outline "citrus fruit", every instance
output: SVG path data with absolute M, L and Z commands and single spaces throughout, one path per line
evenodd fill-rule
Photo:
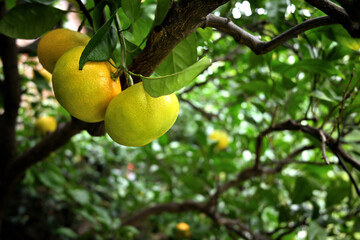
M 190 237 L 191 233 L 190 232 L 190 227 L 187 223 L 183 222 L 181 222 L 177 224 L 175 228 L 175 234 L 177 238 L 186 238 Z
M 229 144 L 230 140 L 228 134 L 225 132 L 221 130 L 214 130 L 209 136 L 210 139 L 217 141 L 216 149 L 222 150 L 226 148 Z
M 79 70 L 79 60 L 84 48 L 82 45 L 68 50 L 64 55 L 60 57 L 55 67 L 52 78 L 53 88 L 55 96 L 59 103 L 73 116 L 85 122 L 98 122 L 104 120 L 106 108 L 113 97 L 121 92 L 121 86 L 119 80 L 115 81 L 112 78 L 112 73 L 117 70 L 108 62 L 88 62 L 84 65 L 83 70 Z
M 35 125 L 36 129 L 42 134 L 45 134 L 50 133 L 55 131 L 57 127 L 57 122 L 55 118 L 51 116 L 44 116 L 37 118 Z
M 74 31 L 67 29 L 56 29 L 49 32 L 42 37 L 39 42 L 37 49 L 37 54 L 40 62 L 46 70 L 52 73 L 54 69 L 56 63 L 59 58 L 68 50 L 74 47 L 79 46 L 84 46 L 90 41 L 90 37 L 84 34 Z
M 179 110 L 179 103 L 175 94 L 172 94 L 155 98 L 151 97 L 145 90 L 142 81 L 126 89 L 114 98 L 110 103 L 106 111 L 105 120 L 105 128 L 110 137 L 116 142 L 122 145 L 129 146 L 142 146 L 147 144 L 167 132 L 175 122 L 177 118 Z

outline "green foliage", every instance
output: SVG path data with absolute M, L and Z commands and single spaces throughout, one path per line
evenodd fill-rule
M 113 13 L 109 20 L 101 27 L 99 29 L 94 35 L 86 46 L 80 58 L 79 65 L 79 70 L 83 70 L 82 69 L 86 62 L 91 61 L 108 61 L 112 55 L 113 52 L 116 47 L 117 41 L 117 37 L 115 28 L 111 26 L 111 24 L 115 17 L 115 13 Z
M 156 70 L 156 73 L 160 75 L 167 75 L 175 73 L 185 69 L 195 63 L 197 59 L 197 41 L 196 34 L 192 34 L 185 39 L 176 46 L 169 55 L 159 66 Z
M 340 141 L 346 151 L 359 161 L 360 120 L 359 71 L 357 67 L 360 63 L 357 40 L 351 39 L 340 26 L 327 26 L 308 31 L 265 55 L 257 56 L 244 46 L 240 46 L 234 39 L 209 28 L 199 29 L 179 44 L 157 69 L 152 79 L 144 78 L 144 86 L 154 97 L 176 91 L 180 100 L 180 115 L 175 125 L 167 134 L 141 148 L 128 148 L 115 144 L 108 136 L 94 137 L 85 132 L 76 135 L 67 144 L 27 171 L 11 202 L 5 222 L 28 234 L 29 228 L 38 233 L 38 239 L 47 239 L 42 234 L 60 239 L 175 239 L 174 228 L 179 221 L 190 224 L 192 239 L 231 239 L 232 235 L 225 226 L 214 222 L 209 216 L 197 211 L 157 214 L 150 216 L 140 228 L 122 225 L 122 220 L 146 207 L 170 202 L 179 203 L 186 201 L 205 202 L 221 186 L 237 179 L 239 173 L 253 166 L 257 152 L 257 138 L 261 132 L 289 119 L 322 130 Z M 359 239 L 360 219 L 358 215 L 360 202 L 348 175 L 338 164 L 338 158 L 326 147 L 326 155 L 331 164 L 325 166 L 320 141 L 300 131 L 276 131 L 266 135 L 263 140 L 259 160 L 265 170 L 277 166 L 283 160 L 290 160 L 281 171 L 251 177 L 234 186 L 221 195 L 216 206 L 217 212 L 226 218 L 239 220 L 256 233 L 268 234 L 270 239 Z M 222 16 L 228 17 L 235 23 L 267 41 L 290 27 L 307 19 L 309 14 L 314 18 L 323 14 L 301 1 L 251 0 L 252 13 L 235 20 L 231 14 L 238 1 L 231 1 L 215 11 Z M 25 76 L 26 70 L 34 68 L 34 62 L 25 59 L 21 65 L 23 97 L 18 119 L 17 138 L 19 143 L 18 154 L 35 145 L 43 138 L 34 129 L 35 118 L 43 113 L 55 116 L 61 126 L 71 118 L 57 103 L 51 94 L 50 87 L 39 74 Z M 122 1 L 118 12 L 127 46 L 127 65 L 143 49 L 150 30 L 163 21 L 171 1 L 142 1 Z M 101 1 L 92 11 L 95 33 L 83 54 L 81 65 L 88 61 L 106 60 L 117 55 L 116 63 L 121 62 L 113 23 L 114 15 Z M 51 28 L 59 19 L 39 28 L 22 29 L 23 22 L 10 12 L 7 16 L 18 24 L 9 31 L 6 18 L 0 21 L 0 32 L 19 37 L 20 32 L 35 38 Z M 223 129 L 230 135 L 230 145 L 224 150 L 216 150 L 216 143 L 207 136 L 215 129 Z M 286 158 L 297 149 L 310 145 L 314 146 L 291 159 Z M 41 12 L 41 21 L 48 20 L 53 7 L 40 5 L 48 10 Z M 360 179 L 359 172 L 346 165 L 357 183 Z M 29 23 L 38 25 L 39 19 L 31 20 L 26 12 L 22 12 Z M 101 13 L 105 8 L 107 21 L 100 25 Z M 260 8 L 268 11 L 263 14 L 258 13 Z M 287 9 L 291 7 L 295 9 L 291 14 Z M 29 3 L 35 9 L 39 4 Z M 14 11 L 24 5 L 14 6 Z M 214 60 L 209 68 L 209 59 Z M 92 27 L 82 19 L 87 27 Z
M 36 38 L 47 31 L 51 30 L 62 18 L 66 13 L 65 11 L 45 5 L 36 3 L 25 3 L 16 6 L 9 11 L 0 21 L 0 33 L 15 38 L 20 38 L 31 39 Z
M 210 59 L 204 57 L 197 62 L 187 68 L 181 70 L 172 74 L 161 77 L 140 77 L 143 79 L 144 85 L 145 90 L 153 97 L 157 97 L 170 94 L 182 88 L 187 85 L 191 82 L 201 73 L 210 66 Z

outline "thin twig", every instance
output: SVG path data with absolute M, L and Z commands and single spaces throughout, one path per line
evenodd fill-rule
M 80 9 L 83 13 L 91 26 L 93 27 L 93 22 L 92 17 L 91 17 L 89 12 L 86 8 L 84 4 L 83 4 L 81 0 L 76 0 L 77 5 L 78 4 Z
M 321 143 L 322 157 L 327 165 L 331 164 L 330 163 L 326 155 L 326 142 L 327 140 L 325 135 L 323 131 L 323 130 L 320 129 L 319 132 L 321 139 Z
M 193 109 L 201 113 L 206 119 L 210 120 L 214 118 L 218 119 L 219 117 L 218 115 L 211 113 L 206 112 L 206 111 L 199 107 L 198 107 L 195 105 L 190 101 L 186 99 L 184 99 L 181 95 L 177 97 L 180 99 L 178 100 L 185 102 L 190 105 Z
M 335 153 L 335 154 L 337 157 L 339 161 L 340 166 L 341 166 L 348 175 L 352 183 L 355 188 L 357 194 L 360 198 L 360 190 L 358 184 L 355 179 L 352 175 L 350 171 L 339 155 L 340 154 Z
M 249 33 L 226 18 L 221 17 L 211 14 L 209 14 L 206 19 L 200 27 L 212 27 L 217 29 L 232 36 L 239 44 L 243 44 L 247 46 L 255 53 L 259 55 L 267 53 L 280 46 L 289 40 L 306 31 L 317 27 L 324 26 L 337 23 L 330 16 L 324 16 L 308 20 L 293 27 L 287 31 L 275 37 L 271 40 L 267 42 L 265 41 L 261 41 L 260 38 Z

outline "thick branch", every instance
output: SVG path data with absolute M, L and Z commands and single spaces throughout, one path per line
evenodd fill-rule
M 320 10 L 342 25 L 349 33 L 352 37 L 356 38 L 360 38 L 360 23 L 354 19 L 351 19 L 351 18 L 348 14 L 343 8 L 329 0 L 304 0 L 307 2 Z M 357 12 L 356 16 L 357 18 L 358 14 Z
M 60 126 L 56 131 L 46 136 L 38 143 L 33 147 L 22 153 L 19 157 L 15 158 L 7 168 L 4 175 L 3 174 L 2 180 L 12 179 L 16 176 L 20 176 L 26 169 L 45 158 L 52 152 L 56 150 L 65 144 L 75 135 L 83 130 L 87 130 L 91 132 L 91 129 L 96 128 L 102 124 L 96 123 L 86 123 L 74 118 L 65 124 Z
M 249 33 L 226 18 L 216 16 L 212 14 L 209 14 L 201 27 L 210 27 L 215 28 L 219 30 L 232 36 L 238 44 L 243 44 L 247 46 L 255 53 L 259 55 L 267 53 L 271 51 L 291 39 L 308 30 L 318 27 L 333 24 L 337 22 L 328 16 L 311 19 L 297 25 L 285 32 L 277 36 L 270 41 L 266 42 L 259 39 L 260 38 Z
M 2 93 L 4 105 L 4 113 L 0 117 L 0 176 L 6 166 L 15 155 L 15 149 L 16 145 L 15 138 L 15 128 L 20 100 L 20 78 L 17 65 L 17 48 L 14 39 L 7 37 L 4 35 L 0 34 L 0 55 L 3 65 L 4 81 L 2 85 Z M 0 2 L 0 19 L 5 13 L 5 2 Z
M 49 135 L 48 135 L 37 144 L 33 147 L 24 152 L 23 154 L 11 161 L 0 177 L 0 220 L 4 213 L 6 201 L 12 189 L 15 185 L 21 178 L 27 168 L 42 160 L 52 152 L 59 148 L 69 141 L 71 137 L 78 133 L 84 129 L 90 130 L 96 128 L 102 124 L 91 124 L 82 122 L 74 118 L 73 120 L 65 124 L 60 126 L 56 131 Z

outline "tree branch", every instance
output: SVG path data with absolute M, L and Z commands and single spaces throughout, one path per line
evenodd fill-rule
M 78 5 L 80 9 L 84 15 L 87 20 L 88 20 L 89 24 L 93 27 L 93 22 L 92 18 L 89 13 L 89 12 L 86 8 L 84 4 L 83 4 L 81 0 L 76 0 L 76 2 Z
M 294 131 L 301 131 L 310 135 L 314 137 L 320 141 L 321 142 L 323 138 L 322 137 L 320 131 L 322 131 L 323 130 L 317 128 L 305 125 L 302 125 L 295 121 L 291 120 L 279 123 L 274 126 L 270 127 L 261 133 L 264 136 L 272 132 L 287 130 Z M 332 152 L 339 155 L 343 160 L 350 164 L 358 170 L 360 171 L 360 162 L 355 159 L 349 155 L 338 141 L 327 134 L 327 133 L 323 132 L 324 135 L 326 139 L 326 146 L 329 147 Z
M 346 165 L 338 154 L 336 154 L 337 157 L 339 161 L 340 166 L 341 166 L 348 175 L 352 183 L 355 188 L 357 194 L 360 198 L 360 190 L 357 182 Z
M 278 47 L 293 38 L 306 31 L 317 27 L 329 25 L 337 23 L 331 17 L 327 16 L 320 17 L 308 20 L 295 26 L 287 31 L 277 36 L 270 41 L 266 42 L 259 39 L 259 37 L 253 35 L 247 32 L 243 29 L 232 22 L 231 20 L 211 14 L 206 16 L 206 19 L 200 27 L 212 27 L 218 29 L 218 30 L 228 34 L 234 38 L 234 40 L 240 44 L 243 44 L 249 47 L 254 53 L 259 55 L 267 53 Z
M 328 0 L 304 0 L 313 6 L 317 8 L 342 25 L 348 32 L 353 38 L 359 38 L 360 36 L 360 24 L 356 19 L 352 19 L 344 9 L 338 5 Z
M 0 160 L 0 177 L 9 163 L 11 159 L 15 156 L 16 148 L 15 129 L 20 101 L 21 90 L 20 87 L 20 78 L 17 65 L 17 49 L 15 40 L 4 35 L 0 34 L 0 55 L 3 65 L 4 82 L 1 89 L 4 103 L 4 113 L 0 117 Z M 0 20 L 5 13 L 5 3 L 0 1 Z
M 71 138 L 73 136 L 83 130 L 87 130 L 91 133 L 96 133 L 96 130 L 100 128 L 100 133 L 102 130 L 102 124 L 96 123 L 86 123 L 74 118 L 71 121 L 59 126 L 57 130 L 43 138 L 40 142 L 33 147 L 29 149 L 16 158 L 12 160 L 9 164 L 4 170 L 2 175 L 0 175 L 0 222 L 5 209 L 6 200 L 9 196 L 9 194 L 13 188 L 23 175 L 26 169 L 38 162 L 42 160 L 46 157 L 52 152 L 59 148 L 68 142 Z
M 196 106 L 190 101 L 186 99 L 184 99 L 180 94 L 178 97 L 180 101 L 186 102 L 188 104 L 195 110 L 201 113 L 203 117 L 204 117 L 209 120 L 212 120 L 214 118 L 218 119 L 219 117 L 219 116 L 215 114 L 209 113 L 205 111 L 201 108 Z
M 166 212 L 176 212 L 197 211 L 205 214 L 219 224 L 225 226 L 229 230 L 234 232 L 238 235 L 244 237 L 247 233 L 251 235 L 253 239 L 269 239 L 254 233 L 243 223 L 239 220 L 226 219 L 217 213 L 215 207 L 220 196 L 232 187 L 236 186 L 245 181 L 266 174 L 272 174 L 280 172 L 286 165 L 294 161 L 294 157 L 298 155 L 303 151 L 311 149 L 311 146 L 307 146 L 296 150 L 288 155 L 285 159 L 277 162 L 275 167 L 269 168 L 257 168 L 251 167 L 243 170 L 238 174 L 236 178 L 221 185 L 213 195 L 211 195 L 207 201 L 203 202 L 186 201 L 181 203 L 165 203 L 152 206 L 139 211 L 133 215 L 124 219 L 122 226 L 129 225 L 137 226 L 148 217 L 155 214 L 160 214 Z M 234 228 L 235 225 L 239 228 Z

